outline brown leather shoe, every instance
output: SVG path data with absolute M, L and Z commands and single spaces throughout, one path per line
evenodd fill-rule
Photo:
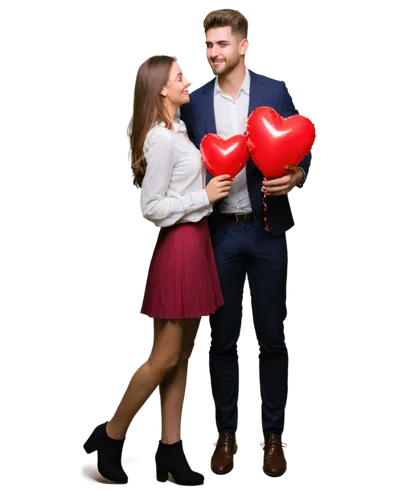
M 276 434 L 272 434 L 265 437 L 264 450 L 264 461 L 263 470 L 266 475 L 273 477 L 277 477 L 283 475 L 285 472 L 287 467 L 285 458 L 282 447 L 287 446 L 281 442 L 281 437 Z
M 211 460 L 211 468 L 214 473 L 220 475 L 229 473 L 233 468 L 233 455 L 237 452 L 237 448 L 235 433 L 225 432 L 227 433 L 220 433 L 219 436 L 214 453 Z

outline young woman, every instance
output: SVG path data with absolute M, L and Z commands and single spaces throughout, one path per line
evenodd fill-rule
M 206 219 L 212 210 L 212 204 L 230 193 L 231 178 L 227 175 L 214 177 L 205 188 L 205 172 L 198 149 L 188 139 L 184 123 L 175 117 L 179 106 L 189 101 L 189 82 L 184 76 L 175 58 L 157 55 L 144 62 L 138 71 L 135 88 L 133 115 L 129 128 L 134 185 L 141 187 L 141 207 L 143 216 L 161 228 L 150 266 L 141 312 L 154 318 L 154 343 L 149 358 L 134 374 L 112 419 L 96 427 L 84 445 L 87 453 L 98 451 L 98 468 L 101 476 L 118 483 L 126 483 L 128 478 L 121 465 L 122 450 L 128 428 L 133 418 L 155 389 L 159 386 L 161 401 L 162 431 L 156 456 L 157 480 L 166 481 L 170 472 L 177 484 L 198 485 L 204 482 L 204 476 L 191 470 L 184 455 L 180 433 L 181 419 L 189 359 L 194 343 L 201 317 L 214 313 L 223 301 Z

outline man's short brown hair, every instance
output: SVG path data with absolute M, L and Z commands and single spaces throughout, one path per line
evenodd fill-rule
M 225 9 L 221 9 L 209 13 L 204 20 L 203 25 L 206 33 L 209 29 L 228 26 L 232 27 L 231 28 L 233 35 L 239 35 L 241 39 L 247 39 L 248 27 L 248 22 L 246 18 L 237 10 Z

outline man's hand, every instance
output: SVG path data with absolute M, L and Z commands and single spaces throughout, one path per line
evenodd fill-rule
M 298 184 L 303 180 L 304 175 L 303 171 L 299 167 L 293 166 L 286 166 L 285 168 L 289 173 L 279 178 L 268 180 L 263 180 L 262 185 L 262 192 L 267 194 L 267 196 L 278 196 L 283 195 L 288 193 Z

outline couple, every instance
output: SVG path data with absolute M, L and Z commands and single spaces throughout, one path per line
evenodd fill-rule
M 237 11 L 226 9 L 212 12 L 204 19 L 207 58 L 216 78 L 189 96 L 189 82 L 174 58 L 165 56 L 150 57 L 139 69 L 136 79 L 133 116 L 129 128 L 134 184 L 141 187 L 141 207 L 144 217 L 161 228 L 150 266 L 141 312 L 154 318 L 154 344 L 149 358 L 135 373 L 112 419 L 96 427 L 84 445 L 87 454 L 97 450 L 99 471 L 106 479 L 124 484 L 129 480 L 120 463 L 126 433 L 133 418 L 155 389 L 159 386 L 161 400 L 162 432 L 155 458 L 157 479 L 166 482 L 169 473 L 179 485 L 202 485 L 205 477 L 190 468 L 183 451 L 180 428 L 188 364 L 201 317 L 209 315 L 211 328 L 210 371 L 219 437 L 211 461 L 212 472 L 225 475 L 233 469 L 233 457 L 237 450 L 235 433 L 237 428 L 238 372 L 237 344 L 241 323 L 243 290 L 246 274 L 249 281 L 254 325 L 260 348 L 260 380 L 262 404 L 262 426 L 265 440 L 263 471 L 270 476 L 280 476 L 287 470 L 281 440 L 287 394 L 288 357 L 284 336 L 287 262 L 286 231 L 294 224 L 286 194 L 295 186 L 301 187 L 308 172 L 311 156 L 307 155 L 298 167 L 288 166 L 288 174 L 276 180 L 265 180 L 251 159 L 233 181 L 228 175 L 206 178 L 199 151 L 200 140 L 208 133 L 216 133 L 224 137 L 245 133 L 247 116 L 258 106 L 271 106 L 284 118 L 297 113 L 284 83 L 255 74 L 246 68 L 244 60 L 248 46 L 246 18 Z M 263 193 L 268 195 L 268 210 L 263 212 Z

